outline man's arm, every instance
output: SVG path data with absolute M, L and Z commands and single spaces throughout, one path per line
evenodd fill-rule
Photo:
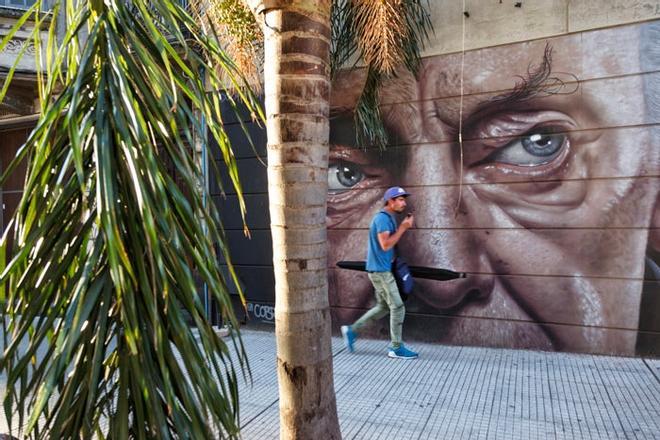
M 385 231 L 377 234 L 378 239 L 380 246 L 383 250 L 383 251 L 387 251 L 396 245 L 404 233 L 412 226 L 413 222 L 413 216 L 411 215 L 404 220 L 403 220 L 396 232 L 391 235 L 389 231 Z

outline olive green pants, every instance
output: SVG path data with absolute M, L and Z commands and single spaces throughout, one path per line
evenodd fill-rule
M 396 349 L 401 345 L 402 339 L 402 327 L 405 315 L 405 308 L 398 290 L 395 279 L 391 272 L 373 272 L 367 274 L 375 289 L 375 293 L 376 305 L 359 318 L 351 327 L 354 332 L 358 333 L 360 328 L 373 321 L 381 318 L 390 313 L 390 331 L 392 347 Z

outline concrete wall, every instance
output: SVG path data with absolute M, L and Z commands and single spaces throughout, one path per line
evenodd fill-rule
M 465 10 L 461 1 L 429 0 L 432 21 L 435 27 L 435 33 L 424 52 L 424 56 L 429 56 L 461 51 L 463 47 L 468 50 L 530 40 L 660 18 L 660 1 L 656 0 L 643 1 L 625 0 L 527 0 L 523 1 L 501 0 L 465 0 Z M 469 17 L 464 16 L 463 11 L 468 12 Z
M 660 353 L 660 289 L 658 283 L 660 160 L 660 114 L 657 99 L 660 94 L 660 19 L 660 2 L 595 2 L 523 1 L 520 8 L 510 1 L 466 1 L 467 18 L 459 1 L 432 2 L 436 36 L 425 52 L 424 66 L 416 79 L 404 75 L 386 85 L 380 105 L 391 137 L 387 151 L 355 148 L 351 111 L 365 74 L 359 70 L 342 76 L 333 89 L 328 209 L 329 273 L 330 298 L 335 328 L 358 317 L 372 302 L 372 289 L 365 275 L 336 268 L 337 261 L 364 260 L 370 218 L 382 207 L 381 195 L 388 186 L 401 185 L 413 194 L 408 200 L 415 211 L 415 226 L 403 238 L 399 249 L 411 264 L 468 272 L 467 279 L 440 282 L 419 279 L 413 296 L 408 302 L 404 337 L 445 343 L 619 354 Z M 213 188 L 217 204 L 224 212 L 232 254 L 248 297 L 253 322 L 272 322 L 273 288 L 265 165 L 265 133 L 248 122 L 248 129 L 254 134 L 255 150 L 244 141 L 238 123 L 228 119 L 227 126 L 236 144 L 247 200 L 251 241 L 244 238 L 233 195 L 222 198 L 218 187 Z M 369 335 L 387 338 L 389 325 L 385 320 L 369 329 Z M 465 54 L 461 51 L 465 19 Z

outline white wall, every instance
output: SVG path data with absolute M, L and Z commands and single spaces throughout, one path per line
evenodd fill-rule
M 569 33 L 655 19 L 660 18 L 660 0 L 524 0 L 519 2 L 510 0 L 443 0 L 429 0 L 435 32 L 422 55 L 428 56 L 461 51 L 464 45 L 466 50 L 554 36 Z M 468 11 L 469 17 L 464 16 L 463 11 Z M 520 3 L 521 7 L 516 7 L 515 3 Z

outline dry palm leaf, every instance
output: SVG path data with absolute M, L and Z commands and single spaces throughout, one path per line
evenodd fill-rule
M 409 39 L 409 28 L 406 23 L 405 7 L 402 0 L 353 0 L 354 8 L 354 14 L 353 18 L 358 38 L 357 42 L 366 63 L 377 71 L 388 75 L 393 73 L 396 67 L 404 62 L 405 58 L 403 43 Z
M 263 34 L 252 13 L 242 0 L 192 0 L 190 4 L 191 11 L 200 24 L 210 33 L 214 33 L 225 51 L 243 74 L 248 85 L 256 92 L 260 92 L 262 80 L 261 72 L 263 57 Z M 222 70 L 216 72 L 222 76 Z

